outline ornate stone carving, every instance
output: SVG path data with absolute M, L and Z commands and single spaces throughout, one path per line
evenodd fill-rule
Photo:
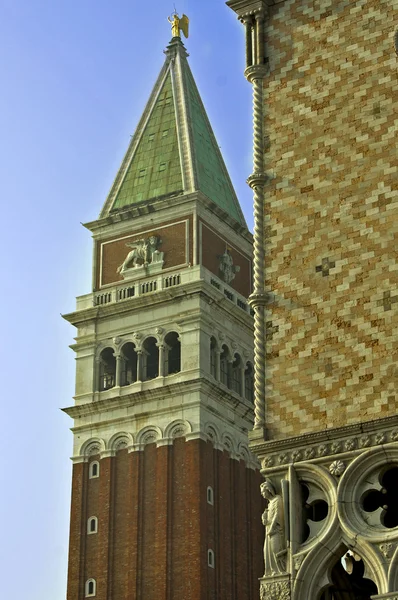
M 364 435 L 360 437 L 359 443 L 361 447 L 368 447 L 371 443 L 371 439 L 369 435 Z
M 280 455 L 278 459 L 280 464 L 286 464 L 288 462 L 288 458 L 289 458 L 287 454 L 284 453 Z
M 302 454 L 300 450 L 294 450 L 292 454 L 292 460 L 295 462 L 300 461 L 302 458 Z
M 331 449 L 332 453 L 339 453 L 341 450 L 341 443 L 339 442 L 334 442 L 333 444 L 332 442 Z
M 356 442 L 357 442 L 355 438 L 351 438 L 351 439 L 346 440 L 344 445 L 345 449 L 345 450 L 349 451 L 353 450 L 356 446 Z
M 315 455 L 315 449 L 312 447 L 308 447 L 310 448 L 306 448 L 304 452 L 304 455 L 306 459 L 310 459 L 314 457 Z
M 86 454 L 88 456 L 96 455 L 99 454 L 101 449 L 99 444 L 95 443 L 92 443 L 87 447 Z
M 293 561 L 295 570 L 298 571 L 304 559 L 304 555 L 296 555 L 295 557 L 294 555 Z
M 338 460 L 332 462 L 329 468 L 330 473 L 338 477 L 342 475 L 345 469 L 345 465 L 342 461 Z
M 328 449 L 327 445 L 323 444 L 321 444 L 318 448 L 318 455 L 320 456 L 324 456 L 328 453 Z
M 282 581 L 278 581 L 262 582 L 260 588 L 260 600 L 290 600 L 290 584 L 288 580 L 284 580 Z
M 148 238 L 143 238 L 131 243 L 126 244 L 127 247 L 132 248 L 123 262 L 116 271 L 126 278 L 136 273 L 136 269 L 147 268 L 153 265 L 159 266 L 157 270 L 162 269 L 163 263 L 163 259 L 164 253 L 159 251 L 158 248 L 161 243 L 160 237 L 153 235 Z M 153 271 L 155 269 L 149 269 Z
M 286 558 L 287 552 L 286 547 L 284 518 L 283 501 L 282 496 L 278 494 L 270 480 L 266 479 L 260 486 L 261 493 L 264 498 L 268 500 L 268 504 L 262 516 L 262 521 L 265 528 L 264 554 L 265 576 L 282 574 L 286 572 Z
M 381 432 L 377 434 L 376 434 L 375 438 L 376 444 L 382 444 L 386 441 L 386 437 L 385 433 Z
M 384 543 L 379 544 L 379 548 L 381 552 L 387 559 L 391 558 L 394 546 L 392 543 L 388 542 Z
M 219 269 L 221 277 L 227 284 L 231 283 L 235 277 L 235 274 L 240 272 L 240 266 L 233 266 L 233 259 L 231 253 L 227 247 L 223 255 L 218 256 L 219 262 Z

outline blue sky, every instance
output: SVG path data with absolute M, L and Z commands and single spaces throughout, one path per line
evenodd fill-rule
M 0 512 L 3 521 L 0 567 L 3 598 L 38 600 L 65 599 L 71 474 L 72 421 L 58 409 L 72 404 L 74 385 L 74 356 L 68 345 L 73 343 L 74 329 L 59 316 L 74 309 L 76 296 L 90 291 L 92 248 L 90 234 L 79 223 L 96 219 L 164 59 L 163 50 L 171 37 L 167 16 L 173 12 L 173 2 L 154 0 L 147 4 L 129 0 L 0 0 L 0 132 L 1 197 L 3 232 L 0 242 L 3 267 L 1 325 L 3 340 L 1 346 L 3 427 Z M 244 38 L 241 26 L 222 0 L 179 0 L 176 10 L 187 13 L 191 21 L 190 39 L 185 41 L 192 70 L 248 222 L 252 226 L 251 192 L 244 181 L 251 171 L 251 88 L 244 78 Z

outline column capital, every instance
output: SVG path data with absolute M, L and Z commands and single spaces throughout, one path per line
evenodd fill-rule
M 249 305 L 253 308 L 260 306 L 266 306 L 269 302 L 269 294 L 263 291 L 259 291 L 255 290 L 254 291 L 249 297 L 248 301 Z
M 253 16 L 257 14 L 267 15 L 269 11 L 269 7 L 273 4 L 273 0 L 228 0 L 226 3 L 228 7 L 232 9 L 237 15 L 238 19 L 242 20 L 248 17 Z
M 255 80 L 264 79 L 269 72 L 269 68 L 267 64 L 256 64 L 251 66 L 250 66 L 245 69 L 244 74 L 247 80 L 251 83 Z
M 246 179 L 248 185 L 253 189 L 259 186 L 264 187 L 269 180 L 271 178 L 265 173 L 253 173 L 248 177 L 247 181 Z

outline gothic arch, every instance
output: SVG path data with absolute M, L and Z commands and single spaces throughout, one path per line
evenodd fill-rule
M 320 594 L 327 586 L 332 584 L 331 573 L 333 566 L 343 555 L 346 548 L 354 550 L 362 559 L 365 567 L 364 577 L 371 579 L 378 588 L 378 594 L 386 593 L 388 588 L 386 575 L 380 564 L 379 556 L 373 547 L 358 537 L 353 545 L 353 539 L 345 536 L 340 527 L 337 526 L 329 531 L 326 544 L 316 544 L 304 559 L 298 572 L 293 589 L 292 600 L 301 600 L 305 598 L 318 599 Z

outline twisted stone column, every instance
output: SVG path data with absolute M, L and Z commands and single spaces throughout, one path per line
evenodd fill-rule
M 263 121 L 264 109 L 263 84 L 267 69 L 264 65 L 257 65 L 245 70 L 245 75 L 253 87 L 253 173 L 248 179 L 248 183 L 253 190 L 254 196 L 254 289 L 249 299 L 250 304 L 254 311 L 254 347 L 255 351 L 254 366 L 254 410 L 255 414 L 254 429 L 263 429 L 265 425 L 265 400 L 266 388 L 265 367 L 266 359 L 265 336 L 265 306 L 267 298 L 264 287 L 265 271 L 264 211 L 264 187 L 267 181 L 267 177 L 264 171 L 264 130 Z

